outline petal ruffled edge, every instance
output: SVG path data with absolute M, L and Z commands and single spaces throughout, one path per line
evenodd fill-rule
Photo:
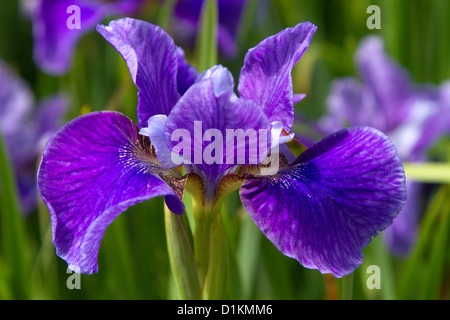
M 309 22 L 304 22 L 292 28 L 288 28 L 275 35 L 269 37 L 262 41 L 255 47 L 249 50 L 245 57 L 244 65 L 240 72 L 238 90 L 241 97 L 255 101 L 264 111 L 268 117 L 270 122 L 278 121 L 282 122 L 285 130 L 289 132 L 294 121 L 294 96 L 292 82 L 291 72 L 294 66 L 300 59 L 309 46 L 313 35 L 317 29 L 315 25 Z
M 352 272 L 362 263 L 363 257 L 362 251 L 376 234 L 388 227 L 406 202 L 405 176 L 402 164 L 393 144 L 384 134 L 372 128 L 364 127 L 355 127 L 339 131 L 314 145 L 299 156 L 292 164 L 281 167 L 278 173 L 272 176 L 256 176 L 253 171 L 245 179 L 240 191 L 242 203 L 256 224 L 283 254 L 296 259 L 305 267 L 316 269 L 323 273 L 330 273 L 339 278 Z
M 95 25 L 100 22 L 108 16 L 115 14 L 128 14 L 136 11 L 142 0 L 121 1 L 115 1 L 111 3 L 103 3 L 100 1 L 89 1 L 85 0 L 73 1 L 56 1 L 40 0 L 29 7 L 29 14 L 32 20 L 34 44 L 33 53 L 34 59 L 37 65 L 46 73 L 57 76 L 64 74 L 69 70 L 78 41 L 85 34 L 95 29 Z M 68 20 L 72 15 L 76 14 L 75 11 L 68 11 L 73 4 L 79 8 L 80 25 L 80 29 L 71 29 L 67 26 Z
M 145 127 L 150 117 L 159 114 L 168 115 L 180 97 L 194 82 L 197 74 L 196 70 L 185 60 L 183 50 L 176 46 L 171 36 L 161 28 L 148 22 L 130 18 L 125 18 L 111 21 L 108 26 L 98 25 L 97 30 L 122 56 L 128 66 L 132 79 L 138 89 L 138 115 L 139 127 Z
M 90 274 L 98 271 L 97 258 L 101 240 L 107 227 L 116 217 L 130 206 L 157 196 L 165 196 L 168 207 L 177 213 L 183 213 L 184 207 L 181 199 L 184 182 L 175 172 L 163 170 L 156 162 L 152 154 L 149 140 L 139 135 L 137 127 L 125 116 L 117 112 L 101 111 L 88 114 L 74 119 L 58 131 L 48 142 L 43 152 L 37 175 L 37 185 L 42 198 L 49 209 L 52 225 L 53 242 L 57 251 L 57 255 L 66 260 L 70 268 L 77 272 Z

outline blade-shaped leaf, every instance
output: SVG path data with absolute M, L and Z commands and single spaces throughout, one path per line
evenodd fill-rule
M 197 68 L 200 72 L 208 69 L 216 64 L 218 55 L 217 44 L 217 29 L 218 13 L 217 0 L 206 0 L 202 7 L 198 35 L 196 47 L 197 52 Z
M 29 260 L 28 255 L 29 253 L 27 243 L 25 222 L 21 213 L 14 174 L 8 155 L 4 146 L 3 140 L 0 134 L 0 209 L 1 229 L 2 235 L 1 239 L 2 243 L 3 262 L 8 265 L 10 273 L 10 284 L 13 290 L 15 298 L 24 299 L 30 296 L 29 285 Z

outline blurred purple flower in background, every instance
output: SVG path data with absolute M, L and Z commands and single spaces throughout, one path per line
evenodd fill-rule
M 39 192 L 50 211 L 54 244 L 60 257 L 66 260 L 70 268 L 82 273 L 92 273 L 98 270 L 97 257 L 103 235 L 110 223 L 130 206 L 157 196 L 164 196 L 168 208 L 178 215 L 185 211 L 181 200 L 186 180 L 177 169 L 164 169 L 165 152 L 175 151 L 171 133 L 180 128 L 195 135 L 194 121 L 203 122 L 202 135 L 209 129 L 216 129 L 223 133 L 229 129 L 265 129 L 271 132 L 276 125 L 289 132 L 294 120 L 294 102 L 300 98 L 293 93 L 291 71 L 308 47 L 316 27 L 310 23 L 301 23 L 266 39 L 248 51 L 240 74 L 238 87 L 239 97 L 234 93 L 234 81 L 230 72 L 222 66 L 215 66 L 198 75 L 185 59 L 182 51 L 164 30 L 147 22 L 127 18 L 113 21 L 107 26 L 98 26 L 98 30 L 119 52 L 127 63 L 133 81 L 138 89 L 138 128 L 130 119 L 118 112 L 94 112 L 77 118 L 67 124 L 51 138 L 44 149 L 38 173 Z M 378 232 L 389 226 L 404 204 L 406 195 L 403 166 L 391 141 L 380 131 L 366 127 L 354 127 L 334 133 L 304 152 L 291 164 L 282 160 L 278 173 L 262 176 L 258 165 L 243 165 L 235 173 L 228 164 L 203 162 L 185 167 L 188 173 L 197 177 L 197 186 L 202 197 L 201 206 L 214 206 L 227 178 L 241 180 L 240 196 L 244 206 L 256 224 L 283 254 L 296 259 L 304 266 L 341 277 L 351 272 L 363 262 L 362 250 Z M 191 149 L 202 152 L 210 146 L 201 141 L 200 150 Z M 248 152 L 248 143 L 242 147 Z
M 68 0 L 34 0 L 28 6 L 28 10 L 32 20 L 34 47 L 33 53 L 35 62 L 40 69 L 45 72 L 52 75 L 61 75 L 65 73 L 69 70 L 78 42 L 83 35 L 94 30 L 96 25 L 106 18 L 115 15 L 127 15 L 136 12 L 143 0 L 116 0 L 112 1 L 94 0 L 80 0 L 76 1 Z M 68 21 L 74 12 L 67 9 L 73 5 L 78 6 L 80 15 L 80 29 L 72 29 L 68 27 Z
M 138 12 L 144 0 L 116 0 L 112 1 L 96 0 L 80 0 L 76 1 L 66 0 L 34 0 L 27 4 L 27 10 L 32 20 L 34 44 L 33 56 L 36 64 L 43 72 L 56 76 L 64 74 L 69 70 L 78 42 L 83 35 L 94 30 L 96 25 L 105 19 L 114 15 L 127 16 L 132 15 Z M 247 0 L 218 0 L 218 7 L 219 22 L 218 27 L 218 40 L 219 52 L 225 57 L 231 58 L 236 55 L 238 50 L 236 40 L 241 14 L 245 7 Z M 174 18 L 171 27 L 174 34 L 181 44 L 187 47 L 194 47 L 203 0 L 181 0 L 176 3 L 173 14 Z M 70 17 L 73 13 L 70 9 L 73 5 L 78 6 L 80 13 L 80 28 L 69 28 L 67 24 L 73 22 Z
M 244 10 L 248 0 L 218 0 L 218 48 L 220 53 L 226 58 L 233 58 L 238 52 L 237 40 L 236 39 L 241 16 Z M 194 47 L 196 36 L 199 25 L 201 11 L 204 0 L 179 0 L 176 4 L 174 11 L 175 20 L 172 26 L 175 38 L 184 46 Z
M 5 142 L 6 150 L 11 160 L 15 173 L 22 211 L 26 214 L 30 213 L 36 206 L 36 168 L 39 155 L 47 140 L 63 123 L 63 118 L 67 109 L 67 99 L 61 95 L 56 95 L 42 100 L 35 106 L 34 97 L 28 85 L 13 72 L 10 68 L 0 61 L 0 133 Z
M 320 121 L 318 127 L 323 134 L 327 134 L 348 126 L 370 126 L 386 133 L 394 142 L 402 161 L 412 162 L 423 161 L 427 159 L 427 151 L 445 134 L 450 133 L 450 82 L 441 86 L 423 85 L 414 85 L 407 71 L 385 54 L 383 40 L 376 36 L 371 36 L 362 40 L 356 54 L 356 63 L 362 81 L 351 77 L 338 79 L 333 82 L 328 101 L 328 113 Z M 387 241 L 392 252 L 400 256 L 406 255 L 412 248 L 416 238 L 419 219 L 421 185 L 412 181 L 407 181 L 408 199 L 404 208 L 394 221 L 393 225 L 384 232 Z

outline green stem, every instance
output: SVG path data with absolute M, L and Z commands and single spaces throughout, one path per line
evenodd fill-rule
M 427 163 L 404 163 L 404 166 L 407 179 L 408 179 L 420 182 L 441 183 L 450 183 L 450 164 L 446 163 L 433 163 L 429 162 Z
M 214 227 L 211 231 L 210 245 L 208 266 L 208 270 L 204 282 L 202 298 L 206 300 L 213 300 L 224 299 L 227 285 L 229 262 L 227 236 L 220 213 L 217 217 L 216 223 Z
M 207 273 L 209 261 L 209 257 L 210 245 L 212 234 L 212 230 L 215 226 L 217 222 L 217 217 L 211 211 L 207 210 L 202 210 L 199 212 L 194 211 L 194 215 L 196 227 L 194 236 L 195 252 L 195 257 L 202 282 L 203 283 Z
M 181 299 L 200 299 L 201 293 L 200 279 L 191 244 L 189 233 L 186 229 L 187 223 L 187 218 L 185 214 L 180 216 L 174 214 L 165 206 L 164 210 L 165 216 L 166 234 L 169 258 L 172 271 Z
M 195 249 L 195 257 L 198 268 L 202 286 L 202 299 L 223 299 L 225 294 L 227 282 L 229 262 L 228 253 L 228 247 L 226 234 L 220 213 L 218 208 L 212 205 L 212 201 L 207 202 L 202 206 L 194 206 L 194 215 L 196 226 L 194 237 Z

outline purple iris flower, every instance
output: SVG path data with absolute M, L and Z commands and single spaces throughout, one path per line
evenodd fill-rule
M 237 34 L 240 21 L 241 15 L 245 8 L 247 0 L 218 0 L 218 28 L 217 32 L 219 52 L 226 58 L 233 58 L 237 53 L 238 49 L 236 41 Z M 178 0 L 174 12 L 176 19 L 173 26 L 176 38 L 191 46 L 195 45 L 195 37 L 197 33 L 201 11 L 204 0 Z
M 36 206 L 36 181 L 35 172 L 38 157 L 46 141 L 62 124 L 63 117 L 67 109 L 67 99 L 61 95 L 57 95 L 41 100 L 35 108 L 34 97 L 28 85 L 13 72 L 10 68 L 0 61 L 0 133 L 3 139 L 15 173 L 22 212 L 28 215 Z
M 102 0 L 33 0 L 28 9 L 32 20 L 34 43 L 34 59 L 39 68 L 45 72 L 52 75 L 60 75 L 66 73 L 70 67 L 77 44 L 83 35 L 95 29 L 96 25 L 106 18 L 115 15 L 127 15 L 136 12 L 143 0 L 116 0 L 112 1 Z M 71 26 L 74 22 L 71 17 L 76 13 L 73 9 L 76 5 L 79 9 L 80 24 L 78 29 Z
M 207 153 L 211 145 L 220 145 L 217 134 L 213 140 L 208 134 L 212 129 L 226 136 L 227 130 L 264 130 L 282 142 L 281 131 L 289 132 L 294 120 L 294 102 L 301 98 L 293 93 L 291 71 L 308 47 L 316 27 L 308 22 L 284 30 L 264 40 L 247 53 L 240 75 L 236 96 L 232 74 L 223 66 L 215 66 L 199 75 L 184 58 L 183 52 L 166 32 L 159 27 L 143 21 L 125 18 L 97 28 L 98 32 L 117 49 L 128 65 L 132 78 L 138 89 L 138 127 L 122 113 L 105 111 L 91 113 L 72 120 L 51 138 L 44 149 L 38 173 L 38 189 L 51 214 L 53 239 L 58 255 L 67 261 L 70 268 L 88 274 L 98 271 L 97 259 L 101 240 L 108 225 L 131 205 L 158 196 L 164 196 L 168 207 L 174 214 L 183 214 L 184 206 L 181 200 L 186 179 L 193 175 L 199 179 L 197 185 L 202 193 L 204 205 L 216 201 L 230 181 L 241 180 L 240 196 L 244 206 L 256 224 L 283 254 L 296 259 L 304 266 L 340 277 L 350 273 L 363 262 L 362 250 L 378 232 L 389 226 L 404 204 L 406 196 L 404 169 L 393 144 L 382 132 L 368 127 L 357 127 L 340 130 L 314 145 L 289 164 L 281 157 L 278 172 L 261 174 L 266 165 L 259 160 L 253 164 L 246 158 L 237 169 L 233 163 L 222 161 L 226 156 L 215 154 L 216 163 L 205 160 L 185 165 L 187 176 L 182 176 L 179 168 L 173 166 L 171 154 L 195 156 Z M 178 130 L 194 138 L 180 154 L 175 151 L 179 141 L 172 135 Z M 231 151 L 231 155 L 242 149 L 248 154 L 255 146 L 247 141 Z M 268 139 L 267 148 L 274 148 L 276 139 Z M 203 138 L 196 142 L 199 132 Z M 262 154 L 268 151 L 258 147 Z
M 407 71 L 386 55 L 383 40 L 376 36 L 371 36 L 362 40 L 356 54 L 356 62 L 362 81 L 350 77 L 337 80 L 333 83 L 328 102 L 328 113 L 320 122 L 320 130 L 326 134 L 347 126 L 370 126 L 385 132 L 393 141 L 403 161 L 414 162 L 425 160 L 427 151 L 437 140 L 450 131 L 450 82 L 440 87 L 425 85 L 417 86 L 413 84 Z M 407 184 L 408 194 L 408 200 L 403 210 L 394 221 L 393 225 L 384 232 L 389 246 L 393 253 L 400 256 L 406 255 L 412 248 L 415 241 L 418 227 L 421 189 L 421 185 L 408 180 Z

